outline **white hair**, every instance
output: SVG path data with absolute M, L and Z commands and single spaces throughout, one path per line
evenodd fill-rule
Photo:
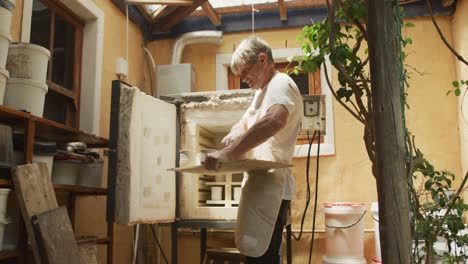
M 251 65 L 257 63 L 259 53 L 265 53 L 267 56 L 269 64 L 273 66 L 274 62 L 271 49 L 268 43 L 262 39 L 256 36 L 243 39 L 236 49 L 232 56 L 230 65 L 231 69 L 234 74 L 240 74 L 240 70 L 243 66 L 247 65 Z

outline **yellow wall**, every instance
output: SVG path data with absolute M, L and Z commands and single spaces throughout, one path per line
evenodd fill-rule
M 407 63 L 423 74 L 422 76 L 410 69 L 411 75 L 408 101 L 411 108 L 407 112 L 407 123 L 409 128 L 416 136 L 416 144 L 437 168 L 450 170 L 460 177 L 460 147 L 458 135 L 457 99 L 452 96 L 445 96 L 447 90 L 456 78 L 454 59 L 440 40 L 429 19 L 411 19 L 416 28 L 405 29 L 404 35 L 413 38 L 413 44 L 405 50 L 408 55 Z M 370 163 L 363 142 L 363 127 L 350 116 L 338 103 L 334 102 L 335 147 L 336 155 L 320 158 L 319 204 L 326 201 L 356 201 L 370 203 L 377 200 L 375 182 L 371 172 Z M 217 53 L 231 53 L 240 40 L 250 35 L 250 31 L 245 33 L 225 34 L 221 46 L 199 44 L 185 47 L 181 61 L 193 64 L 197 76 L 194 91 L 204 91 L 215 90 L 215 57 Z M 293 229 L 299 229 L 300 219 L 305 203 L 306 190 L 305 179 L 306 158 L 294 159 L 294 169 L 298 191 L 298 199 L 292 203 Z M 273 49 L 299 47 L 296 37 L 300 34 L 300 27 L 295 29 L 260 31 L 255 33 L 270 43 Z M 171 46 L 175 40 L 163 40 L 150 43 L 150 50 L 157 59 L 157 64 L 168 64 L 170 60 Z M 303 263 L 307 260 L 310 237 L 306 235 L 300 242 L 294 242 L 294 263 Z M 195 242 L 192 235 L 181 235 L 180 258 L 187 260 L 198 257 L 198 245 L 195 249 L 183 240 L 188 239 Z M 451 18 L 438 18 L 440 25 L 451 43 L 452 27 Z M 324 253 L 324 241 L 322 232 L 315 237 L 318 239 L 314 248 L 315 261 L 319 261 L 318 256 Z M 369 262 L 374 254 L 373 237 L 371 233 L 366 233 L 366 256 Z M 322 211 L 318 206 L 317 229 L 324 230 Z M 312 212 L 309 208 L 305 229 L 310 231 L 312 223 Z M 367 231 L 373 228 L 370 212 L 365 218 Z M 332 84 L 337 85 L 336 73 Z M 312 159 L 311 165 L 315 166 L 316 159 Z M 208 243 L 217 244 L 215 238 Z M 233 246 L 231 241 L 224 244 Z M 314 190 L 313 179 L 311 189 Z
M 453 28 L 454 48 L 468 61 L 468 29 L 466 25 L 468 24 L 468 0 L 458 1 L 457 9 L 453 21 Z M 462 172 L 467 174 L 468 168 L 468 102 L 467 98 L 463 99 L 463 95 L 459 99 L 459 126 L 460 132 Z M 468 66 L 457 60 L 455 61 L 456 69 L 456 79 L 461 80 L 468 80 Z M 468 200 L 468 194 L 465 193 L 465 200 Z M 466 85 L 463 91 L 466 92 Z

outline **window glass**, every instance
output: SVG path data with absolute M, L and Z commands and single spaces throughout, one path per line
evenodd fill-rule
M 73 26 L 62 18 L 56 15 L 55 22 L 54 49 L 53 51 L 52 78 L 52 82 L 61 86 L 72 91 L 73 83 L 74 62 L 75 36 L 75 30 Z

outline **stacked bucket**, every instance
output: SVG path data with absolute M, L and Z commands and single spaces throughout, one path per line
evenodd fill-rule
M 15 0 L 0 0 L 0 104 L 19 110 L 27 112 L 37 116 L 42 117 L 43 113 L 45 98 L 48 88 L 46 81 L 48 61 L 51 53 L 46 49 L 38 45 L 26 43 L 11 43 L 11 38 L 10 31 L 11 25 L 12 11 L 15 6 Z
M 0 104 L 3 104 L 6 84 L 10 76 L 8 71 L 6 70 L 6 66 L 8 50 L 9 46 L 11 42 L 11 37 L 10 33 L 12 16 L 12 11 L 15 6 L 15 0 L 0 0 Z
M 322 258 L 322 264 L 366 264 L 366 261 L 364 257 L 364 217 L 366 213 L 366 205 L 363 203 L 324 203 L 324 208 L 326 232 L 326 254 Z

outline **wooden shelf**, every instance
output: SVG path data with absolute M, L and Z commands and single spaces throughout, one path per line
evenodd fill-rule
M 19 256 L 19 251 L 17 250 L 3 250 L 5 251 L 0 251 L 0 260 L 9 259 L 15 258 Z
M 84 237 L 85 238 L 76 238 L 77 242 L 78 245 L 82 245 L 97 244 L 107 244 L 109 243 L 109 239 L 107 238 Z
M 57 191 L 64 191 L 77 194 L 96 195 L 106 195 L 107 193 L 107 189 L 105 188 L 89 187 L 85 186 L 71 185 L 57 184 L 53 184 L 54 190 Z M 0 187 L 3 188 L 13 188 L 12 180 L 0 179 Z
M 226 185 L 241 186 L 242 182 L 206 182 L 205 185 L 212 186 L 222 186 Z
M 72 142 L 81 141 L 86 143 L 88 147 L 93 148 L 108 147 L 109 143 L 109 140 L 105 138 L 83 132 L 77 129 L 68 127 L 62 124 L 43 118 L 39 117 L 20 111 L 18 111 L 8 107 L 0 105 L 0 123 L 16 127 L 20 127 L 24 126 L 26 122 L 30 120 L 34 122 L 36 126 L 35 129 L 35 135 L 39 138 L 47 141 L 66 142 Z

